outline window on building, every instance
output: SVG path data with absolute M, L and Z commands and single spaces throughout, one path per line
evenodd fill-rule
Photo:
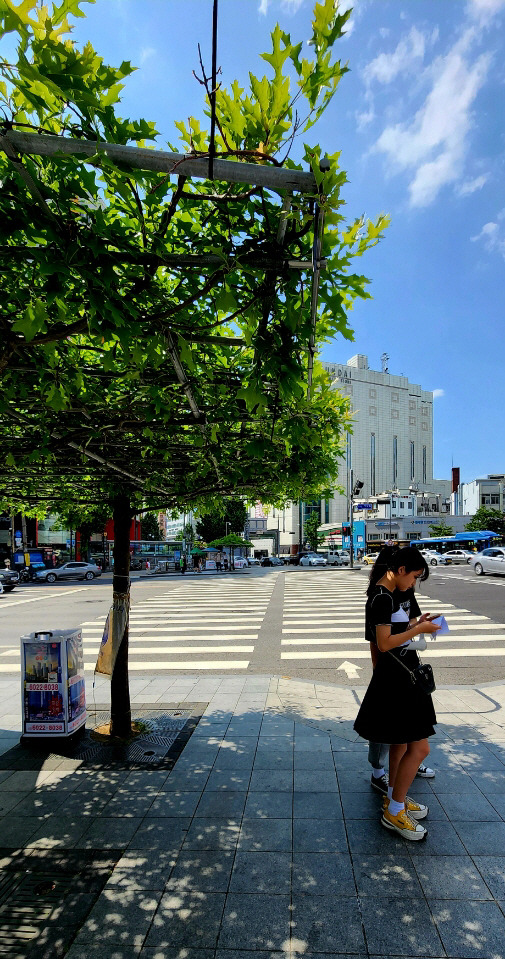
M 491 494 L 491 505 L 494 506 L 499 506 L 500 498 L 499 499 L 499 494 Z
M 424 485 L 427 481 L 427 447 L 423 445 L 422 458 L 422 481 Z
M 392 480 L 393 486 L 396 486 L 397 480 L 398 458 L 398 445 L 397 438 L 396 434 L 393 438 L 393 469 Z
M 409 416 L 409 425 L 411 426 L 415 426 L 416 424 L 416 417 L 414 416 Z
M 415 477 L 415 444 L 412 440 L 410 443 L 410 476 L 411 482 Z
M 370 416 L 374 416 L 377 414 L 377 410 L 376 406 L 371 406 L 373 405 L 369 406 L 369 414 Z
M 375 447 L 375 433 L 371 433 L 370 452 L 370 489 L 371 495 L 375 495 L 376 491 L 376 475 L 375 468 L 376 470 Z
M 482 494 L 481 497 L 481 505 L 491 505 L 491 499 L 490 494 Z
M 416 401 L 414 400 L 409 400 L 409 410 L 414 411 L 416 410 Z
M 352 442 L 351 435 L 347 433 L 347 438 L 346 461 L 348 470 L 352 469 Z
M 398 392 L 394 392 L 394 390 L 391 395 L 391 401 L 394 402 L 399 402 L 399 396 Z
M 374 388 L 370 388 L 369 391 L 369 395 L 370 399 L 375 399 L 376 397 L 376 389 Z
M 394 419 L 399 419 L 399 411 L 396 409 L 392 409 L 391 412 L 391 418 Z
M 329 513 L 330 512 L 329 505 L 329 500 L 327 499 L 325 500 L 324 501 L 324 521 L 326 524 L 330 522 Z

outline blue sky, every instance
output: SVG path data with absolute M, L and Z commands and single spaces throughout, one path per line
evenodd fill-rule
M 322 359 L 344 361 L 355 352 L 368 354 L 370 367 L 380 370 L 380 354 L 390 354 L 389 370 L 435 391 L 435 476 L 449 477 L 451 465 L 460 466 L 464 481 L 489 472 L 505 472 L 504 387 L 505 150 L 504 107 L 505 73 L 505 0 L 356 0 L 346 38 L 339 43 L 339 54 L 351 67 L 324 119 L 306 136 L 307 142 L 319 142 L 328 154 L 339 150 L 350 181 L 344 192 L 349 217 L 390 212 L 393 221 L 382 243 L 362 260 L 359 268 L 372 279 L 372 300 L 359 305 L 351 316 L 356 343 L 338 340 L 324 350 Z M 202 117 L 202 93 L 191 72 L 198 67 L 197 42 L 210 69 L 212 0 L 99 0 L 86 8 L 88 20 L 76 22 L 74 39 L 89 40 L 111 64 L 128 58 L 140 68 L 123 90 L 123 114 L 155 120 L 161 132 L 160 145 L 177 138 L 172 122 L 192 115 Z M 248 70 L 261 75 L 268 67 L 257 55 L 269 48 L 269 34 L 277 20 L 296 40 L 309 38 L 313 0 L 219 0 L 218 60 L 226 87 L 236 78 L 246 83 Z

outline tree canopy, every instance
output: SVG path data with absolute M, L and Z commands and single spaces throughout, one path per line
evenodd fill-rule
M 473 531 L 486 530 L 496 532 L 497 534 L 505 537 L 505 512 L 487 507 L 481 506 L 474 515 L 469 523 L 465 527 L 465 531 Z
M 203 179 L 176 168 L 170 176 L 109 157 L 107 144 L 144 146 L 145 164 L 158 157 L 156 123 L 120 116 L 121 90 L 133 68 L 130 62 L 108 66 L 88 42 L 81 50 L 69 37 L 68 16 L 83 16 L 81 0 L 64 0 L 48 9 L 28 0 L 0 4 L 0 34 L 18 35 L 18 59 L 0 59 L 0 262 L 3 295 L 0 310 L 0 506 L 37 510 L 101 506 L 126 491 L 134 509 L 202 507 L 238 492 L 270 503 L 317 494 L 336 476 L 349 409 L 316 362 L 311 390 L 306 387 L 311 359 L 323 342 L 339 334 L 352 339 L 346 316 L 356 298 L 367 298 L 367 277 L 354 272 L 353 260 L 378 242 L 388 218 L 344 220 L 341 191 L 347 181 L 336 151 L 320 169 L 321 147 L 306 145 L 304 158 L 313 186 L 308 192 L 258 185 L 249 172 L 249 183 Z M 250 75 L 249 90 L 234 82 L 217 90 L 215 152 L 234 169 L 286 173 L 303 169 L 288 156 L 294 135 L 306 134 L 329 104 L 347 68 L 332 53 L 349 17 L 328 0 L 315 5 L 309 57 L 278 25 L 273 32 L 265 76 Z M 208 160 L 209 136 L 195 117 L 176 124 L 185 160 Z M 311 267 L 314 251 L 327 262 L 319 281 L 316 324 L 311 314 Z M 210 86 L 202 64 L 201 81 L 209 113 Z M 322 248 L 316 246 L 324 212 Z
M 233 533 L 243 533 L 248 513 L 246 506 L 243 500 L 234 498 L 229 498 L 223 504 L 224 510 L 211 513 L 204 515 L 197 520 L 196 525 L 196 532 L 200 536 L 207 542 L 227 533 L 228 529 Z

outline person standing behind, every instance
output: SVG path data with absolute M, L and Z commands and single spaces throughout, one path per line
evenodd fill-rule
M 413 592 L 415 582 L 428 578 L 429 568 L 418 550 L 413 547 L 400 548 L 384 547 L 372 570 L 367 595 L 365 620 L 366 638 L 377 646 L 377 661 L 367 690 L 353 727 L 360 736 L 372 743 L 389 745 L 389 786 L 384 801 L 381 822 L 383 826 L 409 840 L 422 840 L 428 831 L 418 822 L 428 814 L 427 806 L 414 802 L 407 793 L 420 765 L 429 753 L 428 737 L 435 734 L 436 717 L 431 697 L 412 683 L 409 673 L 419 664 L 413 640 L 422 633 L 435 633 L 440 628 L 430 621 L 429 613 L 413 619 L 410 613 L 418 608 Z

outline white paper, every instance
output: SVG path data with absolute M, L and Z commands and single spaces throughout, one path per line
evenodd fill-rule
M 441 635 L 447 634 L 450 632 L 449 627 L 446 620 L 444 616 L 439 616 L 432 619 L 432 622 L 441 627 L 435 634 L 432 634 L 432 638 L 435 638 Z

